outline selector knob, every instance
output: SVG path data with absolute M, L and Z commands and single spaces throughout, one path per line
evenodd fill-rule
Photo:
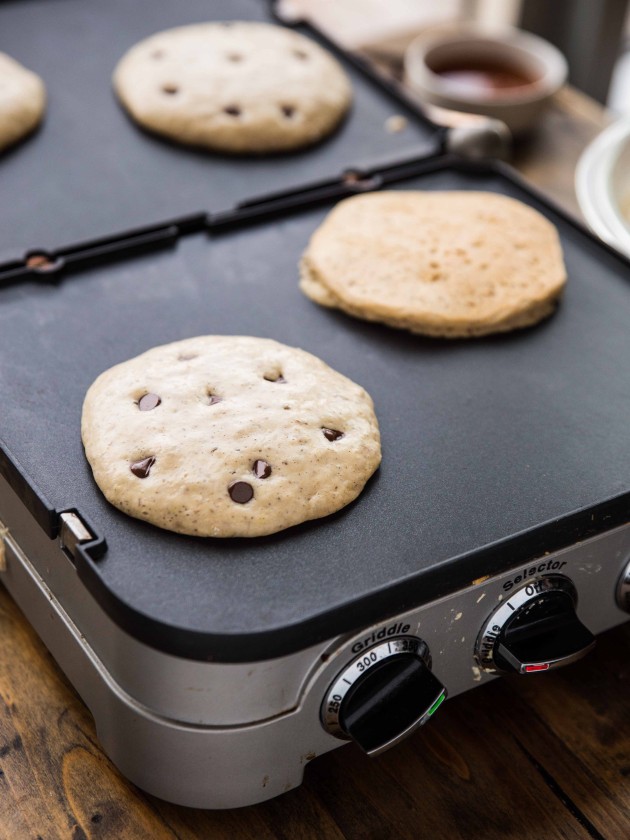
M 576 613 L 577 595 L 575 588 L 568 578 L 558 575 L 551 575 L 532 581 L 518 590 L 493 613 L 484 627 L 477 641 L 476 656 L 482 668 L 489 672 L 512 672 L 527 674 L 545 671 L 572 663 L 587 654 L 595 645 L 595 637 L 579 620 Z
M 340 673 L 328 691 L 321 708 L 322 723 L 327 730 L 338 737 L 353 740 L 369 755 L 377 755 L 400 741 L 420 726 L 426 723 L 446 697 L 446 690 L 430 669 L 430 657 L 427 645 L 418 638 L 409 636 L 393 638 L 363 651 Z

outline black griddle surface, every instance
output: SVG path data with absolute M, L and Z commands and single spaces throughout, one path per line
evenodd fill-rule
M 560 230 L 570 280 L 564 301 L 555 316 L 531 330 L 470 342 L 428 340 L 321 308 L 302 296 L 297 285 L 297 264 L 305 245 L 327 210 L 305 211 L 289 219 L 222 234 L 211 240 L 201 235 L 183 240 L 176 250 L 80 274 L 55 288 L 26 283 L 0 292 L 1 371 L 0 434 L 12 454 L 55 509 L 78 507 L 109 545 L 101 561 L 87 561 L 79 571 L 94 594 L 118 621 L 150 643 L 184 654 L 240 660 L 275 656 L 356 627 L 470 583 L 475 577 L 513 565 L 525 552 L 541 555 L 563 526 L 556 521 L 628 492 L 630 484 L 630 290 L 628 264 L 565 220 L 542 208 Z M 80 442 L 81 405 L 86 389 L 102 370 L 158 344 L 210 333 L 263 335 L 306 349 L 365 387 L 373 396 L 382 431 L 383 466 L 356 502 L 337 515 L 261 540 L 186 539 L 130 518 L 108 505 L 93 482 Z M 541 205 L 505 176 L 442 170 L 400 184 L 398 189 L 488 189 Z M 537 543 L 522 533 L 552 523 Z M 483 549 L 519 534 L 505 549 L 487 553 Z
M 0 261 L 20 257 L 26 250 L 51 249 L 79 241 L 198 212 L 226 210 L 239 200 L 326 176 L 335 176 L 348 166 L 377 157 L 395 157 L 414 148 L 426 152 L 438 146 L 436 129 L 424 123 L 341 59 L 353 85 L 354 105 L 347 119 L 335 134 L 316 146 L 288 155 L 235 157 L 179 146 L 139 129 L 126 115 L 112 91 L 111 76 L 116 63 L 134 43 L 158 31 L 175 26 L 210 20 L 270 20 L 267 3 L 257 0 L 141 0 L 22 0 L 0 4 L 0 48 L 42 76 L 48 89 L 48 104 L 45 122 L 35 135 L 0 155 L 0 195 L 3 199 L 0 220 Z M 410 116 L 408 128 L 400 134 L 387 133 L 384 126 L 387 117 L 399 112 Z

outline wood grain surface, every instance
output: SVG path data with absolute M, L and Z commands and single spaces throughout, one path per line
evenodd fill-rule
M 351 745 L 319 758 L 308 767 L 302 787 L 266 804 L 232 811 L 207 812 L 174 806 L 144 794 L 124 780 L 99 748 L 91 716 L 4 589 L 0 587 L 0 840 L 111 838 L 211 838 L 215 840 L 295 840 L 315 838 L 358 840 L 412 838 L 555 840 L 560 838 L 624 840 L 630 836 L 630 624 L 601 636 L 596 652 L 579 664 L 555 673 L 525 678 L 505 678 L 446 702 L 429 726 L 378 759 L 368 759 Z M 525 175 L 570 209 L 576 210 L 572 171 L 583 147 L 603 126 L 607 118 L 598 106 L 571 90 L 561 92 L 539 132 L 517 148 L 516 164 Z

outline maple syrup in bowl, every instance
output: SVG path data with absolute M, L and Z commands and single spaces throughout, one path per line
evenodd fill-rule
M 491 99 L 500 96 L 524 93 L 524 89 L 536 84 L 539 79 L 521 70 L 520 68 L 503 63 L 471 58 L 467 60 L 456 59 L 445 63 L 436 62 L 433 66 L 428 62 L 433 73 L 438 75 L 444 82 L 445 86 L 455 94 L 466 97 Z
M 515 134 L 531 127 L 553 95 L 566 80 L 567 65 L 563 55 L 553 46 L 541 38 L 511 27 L 489 29 L 475 24 L 454 24 L 427 29 L 410 44 L 405 55 L 405 79 L 409 86 L 427 103 L 441 108 L 477 114 L 504 121 Z

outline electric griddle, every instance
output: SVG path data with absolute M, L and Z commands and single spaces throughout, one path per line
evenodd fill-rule
M 103 747 L 128 778 L 158 796 L 191 806 L 232 807 L 262 801 L 300 784 L 305 763 L 350 740 L 376 755 L 430 719 L 445 699 L 509 671 L 529 675 L 567 664 L 592 649 L 596 634 L 627 620 L 630 607 L 630 264 L 525 185 L 505 165 L 442 153 L 442 140 L 428 154 L 388 155 L 381 163 L 309 162 L 318 177 L 292 183 L 282 160 L 266 161 L 270 178 L 264 195 L 241 202 L 215 185 L 214 207 L 184 233 L 177 229 L 147 244 L 169 246 L 133 256 L 123 249 L 125 230 L 101 249 L 80 241 L 68 255 L 57 245 L 71 240 L 60 221 L 33 210 L 32 195 L 16 195 L 15 213 L 37 217 L 32 226 L 50 250 L 50 264 L 40 271 L 18 258 L 0 264 L 0 577 L 91 709 Z M 159 343 L 211 333 L 267 336 L 310 351 L 366 388 L 374 399 L 383 439 L 383 464 L 356 502 L 332 516 L 260 539 L 206 540 L 172 534 L 126 516 L 107 503 L 93 481 L 79 439 L 84 392 L 102 370 Z M 430 340 L 318 307 L 299 292 L 297 265 L 310 236 L 336 201 L 355 191 L 381 189 L 488 190 L 517 198 L 541 211 L 559 229 L 570 279 L 556 315 L 532 329 L 467 342 Z M 104 216 L 91 219 L 90 237 L 116 215 L 114 186 Z M 0 168 L 2 178 L 20 160 L 17 148 Z M 184 184 L 174 214 L 186 212 Z M 16 15 L 36 2 L 8 7 Z

